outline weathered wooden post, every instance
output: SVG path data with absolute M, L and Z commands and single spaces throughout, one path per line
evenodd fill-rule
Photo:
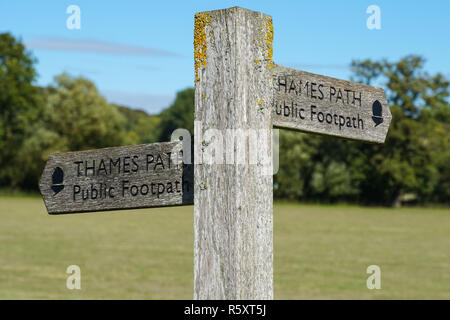
M 270 130 L 272 126 L 271 116 L 272 90 L 272 47 L 273 31 L 271 16 L 238 7 L 196 14 L 194 35 L 195 55 L 195 136 L 194 238 L 194 299 L 273 299 L 273 176 L 260 164 L 249 164 L 255 146 L 249 140 L 250 132 L 259 129 Z M 272 155 L 271 134 L 257 144 L 258 151 L 271 159 Z M 213 155 L 213 161 L 207 161 L 205 154 Z M 243 152 L 245 153 L 245 163 L 239 162 Z

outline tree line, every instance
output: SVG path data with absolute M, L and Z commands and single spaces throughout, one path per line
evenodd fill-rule
M 280 130 L 280 170 L 274 177 L 274 198 L 279 199 L 333 203 L 342 201 L 362 204 L 399 205 L 403 202 L 422 204 L 433 203 L 450 203 L 450 82 L 440 73 L 430 75 L 423 70 L 425 61 L 421 56 L 409 55 L 395 62 L 385 60 L 377 61 L 365 60 L 352 62 L 352 81 L 385 87 L 393 118 L 385 143 L 381 145 L 370 144 L 331 137 Z M 20 41 L 7 32 L 0 35 L 0 188 L 13 191 L 20 190 L 35 191 L 46 160 L 51 153 L 164 141 L 168 141 L 173 130 L 186 127 L 193 135 L 194 117 L 194 89 L 190 88 L 178 92 L 174 103 L 157 115 L 150 115 L 146 112 L 108 103 L 97 89 L 94 83 L 82 77 L 72 77 L 66 73 L 56 76 L 53 83 L 45 88 L 34 85 L 37 76 L 35 66 L 36 60 Z

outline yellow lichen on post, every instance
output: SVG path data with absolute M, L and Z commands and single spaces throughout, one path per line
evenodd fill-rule
M 260 99 L 257 104 L 260 111 L 262 111 L 264 107 L 263 108 L 262 102 L 263 104 L 263 99 Z
M 207 60 L 207 53 L 206 55 L 207 45 L 206 27 L 210 22 L 210 18 L 209 13 L 205 12 L 206 13 L 199 13 L 195 15 L 194 40 L 194 52 L 195 74 L 195 84 L 200 80 L 199 76 L 198 71 L 201 66 L 206 67 Z
M 267 66 L 270 68 L 274 67 L 273 66 L 273 26 L 272 19 L 270 16 L 266 17 L 266 24 L 265 29 L 266 33 L 265 42 L 267 50 Z
M 267 16 L 261 20 L 258 29 L 258 40 L 253 40 L 253 42 L 261 47 L 262 51 L 262 58 L 266 63 L 267 68 L 274 68 L 273 57 L 273 30 L 272 17 Z M 262 60 L 258 58 L 254 59 L 255 64 L 259 64 Z

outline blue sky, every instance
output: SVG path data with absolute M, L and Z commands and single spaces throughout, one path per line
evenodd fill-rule
M 172 102 L 177 91 L 194 85 L 193 49 L 193 29 L 195 12 L 239 6 L 272 15 L 274 24 L 274 61 L 279 64 L 315 73 L 346 79 L 350 77 L 349 63 L 354 59 L 398 59 L 408 54 L 420 54 L 427 59 L 426 70 L 431 73 L 441 72 L 450 78 L 450 1 L 383 1 L 379 0 L 335 1 L 271 0 L 211 1 L 177 1 L 129 0 L 125 1 L 81 0 L 40 0 L 0 0 L 0 32 L 8 31 L 22 39 L 37 58 L 38 84 L 44 86 L 50 84 L 54 76 L 65 71 L 75 76 L 84 76 L 94 81 L 102 94 L 110 101 L 146 110 L 150 113 L 157 113 Z M 369 5 L 378 5 L 381 11 L 381 30 L 370 30 L 365 26 L 369 15 L 365 12 Z M 66 26 L 66 21 L 70 15 L 65 12 L 69 5 L 78 5 L 81 10 L 81 30 L 69 30 Z

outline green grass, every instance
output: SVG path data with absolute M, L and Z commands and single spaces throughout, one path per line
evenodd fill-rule
M 168 208 L 52 216 L 47 215 L 42 200 L 31 197 L 0 197 L 0 299 L 191 299 L 193 290 L 193 207 Z M 450 209 L 417 208 L 393 209 L 344 206 L 306 206 L 291 204 L 277 204 L 274 211 L 274 229 L 275 299 L 450 299 Z M 82 274 L 82 290 L 66 290 L 66 268 L 73 264 L 80 265 Z M 380 266 L 382 275 L 381 290 L 367 290 L 366 285 L 366 268 L 373 264 Z

